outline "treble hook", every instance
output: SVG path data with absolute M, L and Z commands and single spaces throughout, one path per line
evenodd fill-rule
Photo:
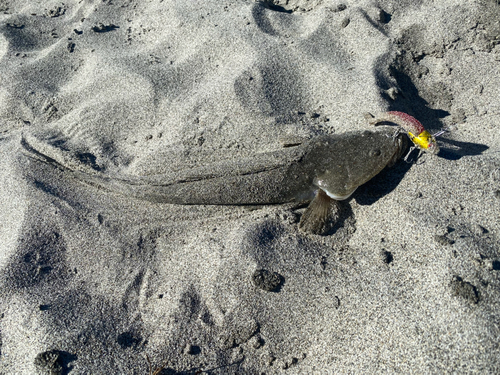
M 408 159 L 411 153 L 416 149 L 418 148 L 415 146 L 411 146 L 408 152 L 404 158 L 403 159 L 406 163 L 410 164 L 413 162 L 409 161 L 408 160 Z

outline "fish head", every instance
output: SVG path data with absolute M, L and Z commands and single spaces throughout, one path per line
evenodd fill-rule
M 406 151 L 407 137 L 402 134 L 395 135 L 392 129 L 388 128 L 384 131 L 353 133 L 336 136 L 335 141 L 320 149 L 315 156 L 317 161 L 316 175 L 313 181 L 314 185 L 322 190 L 331 198 L 337 200 L 344 200 L 349 198 L 359 186 L 367 182 L 387 166 L 391 166 Z

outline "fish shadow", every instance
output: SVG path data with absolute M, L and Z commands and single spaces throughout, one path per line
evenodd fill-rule
M 418 162 L 419 156 L 415 155 L 406 162 L 403 160 L 398 161 L 393 167 L 384 169 L 383 171 L 366 183 L 359 187 L 353 197 L 359 205 L 370 205 L 378 201 L 379 199 L 392 192 L 398 185 L 412 166 L 414 162 Z M 480 155 L 490 147 L 483 144 L 464 142 L 448 139 L 440 139 L 440 143 L 447 145 L 444 147 L 441 145 L 439 154 L 436 156 L 448 160 L 457 160 L 465 156 L 475 156 Z
M 390 193 L 395 189 L 404 177 L 411 167 L 413 163 L 400 160 L 392 167 L 386 168 L 372 179 L 358 188 L 352 198 L 360 205 L 370 205 L 376 202 L 381 198 Z
M 446 145 L 441 147 L 438 156 L 447 160 L 458 160 L 464 156 L 474 156 L 481 155 L 485 151 L 489 149 L 487 145 L 475 143 L 467 142 L 462 142 L 454 140 L 448 139 L 439 139 L 439 143 Z
M 432 133 L 439 130 L 443 127 L 442 119 L 451 115 L 447 110 L 430 108 L 427 100 L 420 96 L 419 91 L 413 82 L 413 78 L 409 75 L 407 70 L 403 69 L 398 63 L 393 63 L 390 67 L 391 74 L 396 80 L 401 90 L 400 94 L 390 105 L 389 110 L 406 112 L 411 114 L 414 113 L 421 122 L 426 125 L 424 127 Z M 464 156 L 472 156 L 479 155 L 490 147 L 486 145 L 468 142 L 462 142 L 444 138 L 438 138 L 438 142 L 441 150 L 438 156 L 448 160 L 457 160 Z M 386 99 L 390 101 L 391 98 L 387 96 Z M 391 87 L 387 82 L 387 88 Z M 383 82 L 383 77 L 379 79 Z M 410 70 L 411 66 L 406 68 Z

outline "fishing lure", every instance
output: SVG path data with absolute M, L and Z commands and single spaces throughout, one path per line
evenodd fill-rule
M 409 138 L 413 143 L 415 148 L 435 154 L 439 153 L 439 147 L 435 137 L 443 134 L 444 130 L 433 135 L 432 136 L 416 118 L 403 112 L 395 111 L 390 111 L 381 114 L 375 118 L 371 114 L 367 114 L 366 117 L 371 125 L 376 125 L 380 123 L 389 122 L 397 124 L 400 127 L 406 132 Z

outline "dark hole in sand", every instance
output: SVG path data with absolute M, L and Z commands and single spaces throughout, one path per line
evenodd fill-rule
M 284 281 L 284 278 L 280 274 L 263 269 L 257 269 L 252 276 L 252 280 L 255 286 L 265 291 L 274 292 L 279 292 Z
M 464 280 L 459 276 L 454 276 L 451 285 L 454 295 L 459 296 L 475 304 L 479 303 L 480 297 L 477 288 L 472 284 Z
M 142 341 L 142 338 L 138 337 L 137 337 L 131 332 L 124 332 L 117 337 L 117 342 L 123 350 L 131 347 L 136 346 Z
M 382 254 L 384 263 L 389 264 L 393 261 L 393 254 L 391 252 L 387 251 L 384 250 Z
M 77 356 L 68 352 L 57 350 L 51 350 L 42 352 L 37 355 L 34 360 L 34 364 L 39 373 L 44 374 L 58 374 L 65 375 L 69 373 L 73 368 L 73 366 L 68 366 L 70 362 L 77 360 Z
M 201 353 L 201 348 L 199 346 L 195 345 L 189 345 L 189 346 L 186 351 L 186 353 L 192 355 L 196 355 Z
M 75 156 L 83 163 L 91 166 L 94 170 L 99 171 L 102 169 L 97 165 L 96 160 L 96 156 L 91 153 L 77 153 Z
M 120 27 L 113 24 L 107 25 L 102 24 L 98 24 L 98 25 L 92 27 L 91 30 L 97 33 L 103 33 L 113 31 L 118 28 Z

